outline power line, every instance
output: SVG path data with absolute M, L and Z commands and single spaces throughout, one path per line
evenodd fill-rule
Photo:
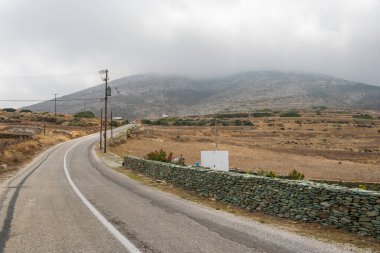
M 41 100 L 43 99 L 0 99 L 0 102 L 44 102 L 55 101 L 55 99 Z M 95 100 L 104 99 L 100 97 L 93 98 L 89 98 L 73 99 L 56 99 L 56 101 L 80 101 L 91 100 Z
M 45 75 L 39 75 L 21 76 L 13 76 L 1 78 L 0 77 L 0 81 L 5 81 L 21 79 L 37 79 L 41 78 L 58 77 L 65 77 L 80 76 L 92 74 L 96 74 L 96 72 L 92 72 L 94 71 L 90 72 L 74 73 L 55 74 Z

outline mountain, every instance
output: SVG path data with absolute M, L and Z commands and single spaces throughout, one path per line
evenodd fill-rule
M 329 76 L 314 74 L 286 73 L 269 71 L 252 71 L 219 78 L 199 79 L 192 79 L 187 77 L 153 74 L 133 75 L 108 82 L 112 90 L 112 95 L 109 99 L 109 106 L 112 110 L 114 116 L 122 116 L 130 119 L 150 117 L 158 117 L 163 114 L 180 115 L 208 114 L 223 111 L 249 111 L 262 108 L 279 109 L 307 108 L 314 106 L 324 106 L 338 108 L 380 109 L 380 87 L 345 80 Z M 74 113 L 85 110 L 89 110 L 99 114 L 104 103 L 99 99 L 104 96 L 104 83 L 96 86 L 58 98 L 57 111 L 65 113 Z M 54 101 L 49 101 L 25 107 L 34 111 L 54 111 Z M 83 99 L 87 99 L 85 103 Z

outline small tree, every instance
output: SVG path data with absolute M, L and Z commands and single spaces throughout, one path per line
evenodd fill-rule
M 32 113 L 32 111 L 28 109 L 23 109 L 21 110 L 20 111 L 20 112 L 25 113 Z
M 280 114 L 280 117 L 301 117 L 301 113 L 300 115 L 297 111 L 290 111 Z
M 74 117 L 83 118 L 95 118 L 95 114 L 93 112 L 89 111 L 85 111 L 83 112 L 79 112 L 75 114 L 74 113 Z
M 155 151 L 148 153 L 145 157 L 145 159 L 157 161 L 166 162 L 170 163 L 171 162 L 173 157 L 173 153 L 172 152 L 168 153 L 162 149 L 158 150 L 160 151 Z
M 8 112 L 16 112 L 17 110 L 13 108 L 4 108 L 3 111 Z
M 152 121 L 148 119 L 142 119 L 141 122 L 143 124 L 152 124 Z

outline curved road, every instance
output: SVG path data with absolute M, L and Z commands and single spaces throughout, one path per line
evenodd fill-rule
M 93 146 L 99 135 L 92 135 L 63 143 L 44 152 L 18 174 L 0 184 L 0 252 L 210 252 L 345 252 L 341 248 L 287 232 L 276 228 L 219 211 L 213 210 L 139 184 L 123 175 L 114 172 L 95 157 Z

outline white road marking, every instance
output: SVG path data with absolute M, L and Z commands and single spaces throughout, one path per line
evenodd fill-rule
M 82 142 L 78 142 L 69 148 L 66 152 L 64 156 L 64 170 L 67 178 L 71 186 L 80 199 L 93 214 L 114 236 L 129 252 L 134 253 L 141 253 L 132 243 L 113 226 L 90 202 L 86 199 L 73 182 L 69 173 L 68 170 L 66 158 L 67 158 L 67 154 L 77 145 Z

